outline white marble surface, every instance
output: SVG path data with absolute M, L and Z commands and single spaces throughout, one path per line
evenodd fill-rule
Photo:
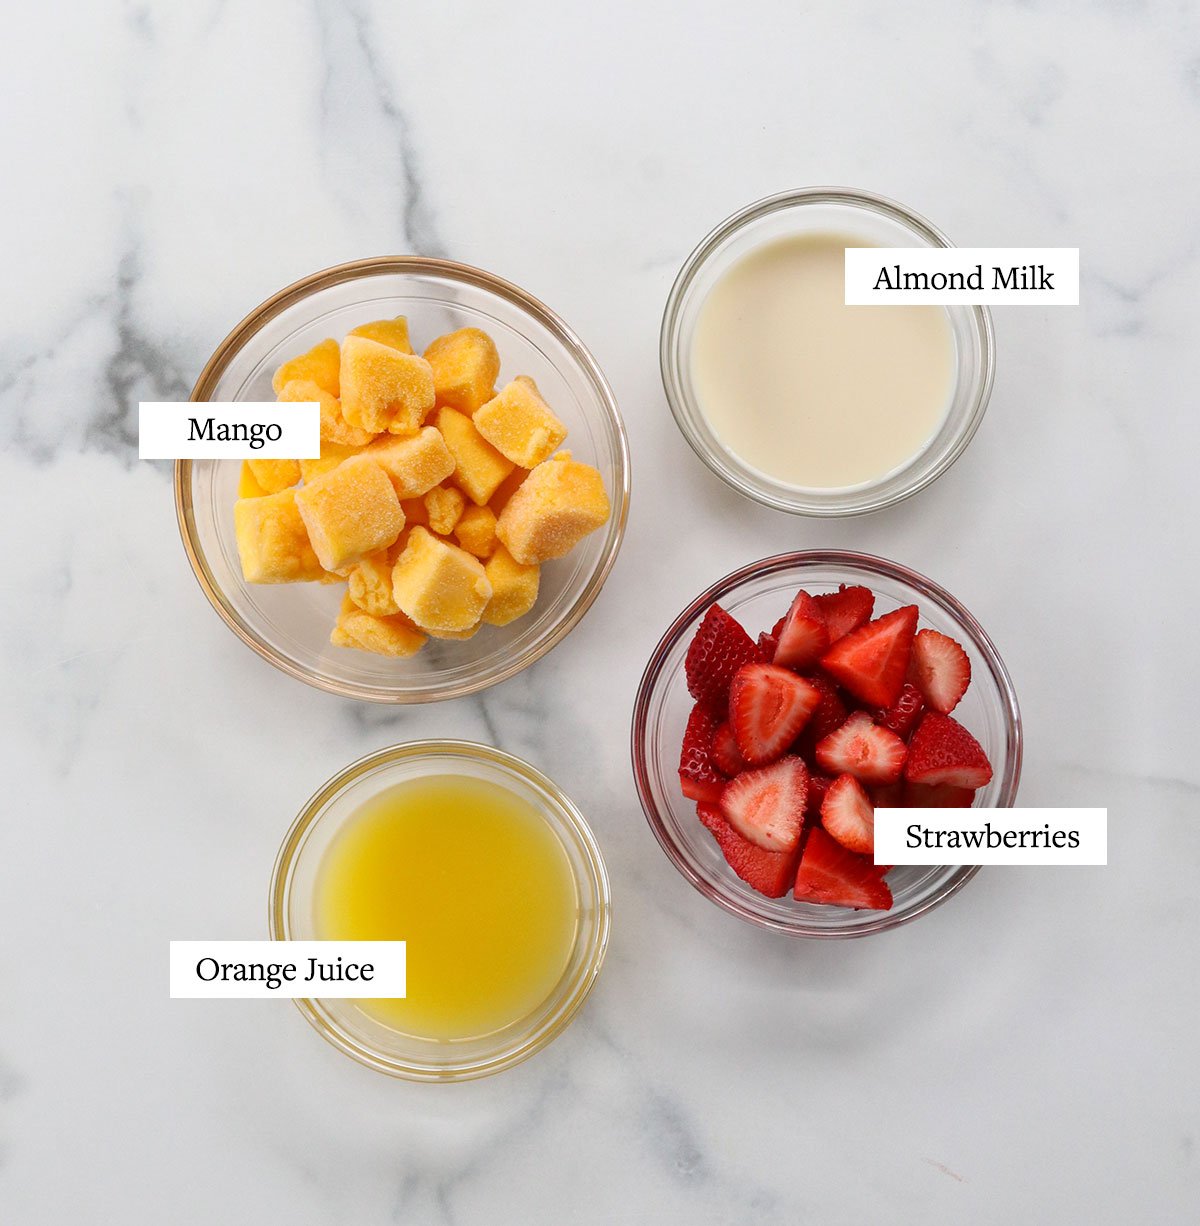
M 1 752 L 9 781 L 0 844 L 0 1214 L 5 1223 L 430 1222 L 1186 1222 L 1200 1203 L 1197 752 L 1196 288 L 1200 259 L 1200 24 L 1190 3 L 790 4 L 555 6 L 163 3 L 31 6 L 6 14 L 0 73 L 4 290 L 0 305 L 0 508 L 9 549 L 0 588 Z M 613 382 L 632 435 L 636 490 L 624 553 L 596 608 L 552 657 L 482 699 L 402 712 L 344 703 L 278 675 L 234 639 L 204 601 L 179 548 L 167 469 L 133 458 L 136 400 L 182 397 L 218 338 L 251 306 L 298 275 L 352 257 L 411 250 L 479 263 L 526 286 L 561 312 L 590 344 Z M 702 586 L 744 560 L 788 547 L 848 545 L 901 559 L 945 583 L 989 626 L 1017 682 L 1027 727 L 1024 802 L 1109 805 L 1110 868 L 985 871 L 958 899 L 897 934 L 850 944 L 796 944 L 744 927 L 694 894 L 658 851 L 640 814 L 627 763 L 627 721 L 638 674 L 662 626 Z M 287 1003 L 167 1001 L 167 939 L 261 935 L 268 873 L 284 828 L 314 786 L 355 755 L 421 733 L 484 736 L 485 710 L 503 744 L 556 777 L 590 814 L 615 878 L 615 932 L 606 969 L 585 1013 L 562 1039 L 519 1071 L 465 1087 L 414 1087 L 368 1073 L 323 1044 Z M 1084 266 L 1080 309 L 996 311 L 1000 369 L 989 415 L 969 452 L 937 486 L 892 512 L 839 524 L 790 519 L 737 500 L 691 456 L 666 411 L 657 373 L 657 323 L 672 275 L 697 238 L 738 205 L 782 187 L 824 182 L 865 186 L 908 202 L 966 245 L 1079 245 Z

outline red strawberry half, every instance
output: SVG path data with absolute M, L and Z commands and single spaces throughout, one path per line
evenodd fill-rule
M 846 721 L 849 712 L 835 683 L 822 675 L 816 674 L 806 679 L 820 692 L 820 699 L 804 728 L 798 746 L 799 750 L 809 759 L 813 758 L 816 744 Z
M 717 770 L 712 758 L 713 742 L 717 724 L 716 718 L 704 703 L 698 702 L 693 709 L 684 733 L 679 769 L 681 788 L 684 795 L 693 800 L 718 803 L 728 780 Z
M 856 697 L 872 707 L 890 707 L 898 698 L 904 684 L 918 618 L 917 606 L 905 606 L 853 630 L 833 644 L 821 661 L 822 669 Z
M 821 828 L 814 828 L 807 838 L 793 890 L 797 900 L 862 909 L 889 910 L 892 905 L 892 896 L 881 871 L 867 857 L 848 851 Z
M 772 632 L 778 640 L 773 662 L 777 665 L 798 670 L 806 670 L 818 661 L 830 645 L 830 634 L 819 605 L 809 593 L 801 590 L 797 594 L 777 633 Z
M 947 714 L 956 706 L 968 688 L 971 678 L 971 663 L 963 648 L 952 638 L 931 629 L 923 629 L 915 635 L 912 650 L 911 673 L 927 705 L 934 711 Z
M 780 757 L 796 737 L 821 699 L 820 692 L 806 680 L 787 669 L 768 664 L 754 663 L 743 665 L 734 676 L 729 693 L 729 720 L 740 754 L 751 765 L 761 765 Z
M 709 829 L 734 873 L 752 887 L 768 897 L 779 898 L 792 888 L 796 872 L 796 852 L 775 852 L 767 851 L 744 838 L 728 823 L 719 807 L 702 803 L 697 806 L 698 819 Z
M 904 743 L 895 733 L 874 724 L 869 715 L 860 711 L 850 716 L 843 725 L 821 741 L 815 749 L 816 760 L 821 769 L 831 774 L 850 774 L 865 784 L 888 784 L 900 778 L 908 751 Z
M 906 680 L 896 701 L 889 707 L 879 709 L 875 714 L 875 722 L 906 739 L 925 707 L 921 692 L 912 682 Z
M 909 754 L 905 767 L 905 778 L 911 783 L 938 785 L 946 784 L 965 789 L 977 789 L 986 785 L 992 778 L 992 767 L 983 749 L 971 733 L 951 717 L 934 712 L 926 712 L 915 730 L 909 745 Z
M 874 594 L 866 587 L 841 584 L 837 592 L 819 595 L 814 598 L 825 620 L 830 637 L 830 643 L 834 642 L 870 620 L 874 607 Z
M 871 855 L 874 850 L 874 809 L 870 798 L 861 784 L 852 775 L 839 775 L 829 787 L 821 806 L 821 821 L 826 831 L 846 849 L 860 854 Z
M 743 758 L 739 750 L 731 727 L 728 722 L 721 724 L 715 731 L 712 748 L 712 757 L 718 769 L 724 774 L 732 778 L 746 769 L 748 764 Z
M 737 832 L 766 851 L 791 852 L 798 844 L 803 823 L 807 792 L 807 770 L 801 758 L 789 757 L 764 767 L 745 771 L 727 785 L 721 797 L 721 811 Z
M 720 713 L 724 711 L 731 679 L 744 663 L 761 659 L 758 649 L 740 624 L 718 605 L 714 604 L 705 615 L 688 649 L 685 661 L 685 671 L 689 692 L 698 701 L 707 703 Z

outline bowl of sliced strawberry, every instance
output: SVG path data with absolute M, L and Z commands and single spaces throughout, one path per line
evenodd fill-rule
M 655 837 L 682 874 L 705 896 L 741 918 L 791 935 L 847 938 L 886 930 L 923 914 L 956 892 L 978 871 L 976 866 L 877 866 L 874 862 L 874 812 L 877 807 L 1008 807 L 1015 803 L 1021 763 L 1021 721 L 1011 679 L 992 641 L 968 609 L 932 580 L 890 560 L 846 551 L 809 551 L 773 556 L 735 571 L 700 594 L 673 622 L 652 654 L 639 687 L 632 729 L 633 767 L 641 802 Z

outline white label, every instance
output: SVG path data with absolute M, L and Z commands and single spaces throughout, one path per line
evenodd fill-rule
M 1073 306 L 1079 303 L 1079 248 L 889 248 L 873 247 L 845 249 L 845 305 L 1054 305 Z
M 252 941 L 170 941 L 170 994 L 172 998 L 403 998 L 406 994 L 406 944 L 402 941 L 286 941 L 260 940 Z
M 1107 865 L 1107 808 L 880 808 L 875 811 L 875 860 L 876 864 L 955 865 Z
M 139 458 L 146 459 L 315 459 L 320 457 L 320 406 L 315 402 L 139 402 Z

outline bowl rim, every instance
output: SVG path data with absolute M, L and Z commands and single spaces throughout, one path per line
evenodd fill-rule
M 550 798 L 558 819 L 577 837 L 593 879 L 597 902 L 595 922 L 590 933 L 581 926 L 576 944 L 588 946 L 586 962 L 565 986 L 553 1012 L 519 1044 L 504 1050 L 498 1056 L 477 1058 L 455 1065 L 435 1065 L 391 1056 L 354 1039 L 324 1013 L 314 998 L 293 998 L 293 1003 L 313 1028 L 334 1047 L 364 1066 L 403 1080 L 444 1083 L 478 1079 L 517 1066 L 550 1044 L 570 1026 L 594 987 L 604 963 L 611 933 L 611 884 L 604 857 L 591 826 L 573 801 L 554 781 L 522 758 L 484 743 L 454 738 L 435 738 L 397 743 L 371 752 L 351 762 L 325 781 L 301 807 L 282 841 L 273 866 L 268 896 L 268 929 L 271 940 L 288 940 L 290 925 L 288 910 L 293 874 L 306 835 L 329 803 L 346 787 L 393 763 L 440 757 L 458 757 L 485 763 L 503 774 L 526 781 Z
M 702 238 L 680 267 L 666 299 L 660 325 L 659 346 L 660 377 L 668 405 L 680 432 L 697 457 L 719 478 L 738 493 L 771 508 L 791 514 L 823 518 L 863 515 L 894 506 L 923 490 L 949 470 L 967 448 L 981 424 L 989 404 L 995 377 L 995 337 L 990 311 L 985 305 L 967 305 L 980 339 L 980 387 L 969 412 L 947 452 L 923 474 L 883 498 L 875 495 L 879 483 L 867 483 L 825 503 L 806 502 L 803 490 L 789 496 L 772 492 L 753 477 L 754 470 L 740 461 L 731 462 L 708 447 L 692 426 L 680 376 L 682 338 L 678 324 L 681 304 L 690 284 L 722 244 L 745 226 L 771 214 L 796 206 L 829 203 L 864 208 L 891 218 L 929 241 L 933 247 L 950 248 L 955 246 L 942 231 L 922 215 L 893 199 L 867 190 L 840 186 L 812 186 L 784 190 L 750 202 L 721 221 Z
M 942 904 L 979 872 L 980 865 L 961 865 L 936 892 L 902 914 L 881 911 L 876 919 L 845 931 L 814 929 L 764 916 L 716 892 L 673 841 L 651 792 L 648 763 L 643 752 L 651 697 L 661 677 L 666 658 L 699 615 L 747 581 L 767 574 L 807 566 L 843 566 L 866 576 L 877 573 L 896 580 L 942 605 L 957 619 L 985 660 L 1000 693 L 1007 740 L 1006 769 L 995 808 L 1014 805 L 1020 778 L 1023 754 L 1022 722 L 1013 682 L 993 641 L 970 611 L 938 583 L 902 564 L 874 555 L 855 551 L 818 549 L 775 554 L 747 564 L 718 579 L 687 605 L 662 634 L 647 663 L 638 686 L 631 723 L 630 746 L 635 785 L 645 818 L 661 848 L 684 878 L 705 898 L 746 922 L 794 937 L 818 939 L 853 939 L 900 927 Z
M 610 491 L 613 521 L 605 548 L 580 595 L 541 643 L 514 657 L 485 677 L 471 677 L 436 690 L 390 691 L 314 675 L 261 639 L 227 602 L 204 557 L 196 533 L 191 488 L 192 460 L 176 459 L 173 477 L 177 524 L 192 572 L 212 607 L 240 640 L 280 671 L 318 689 L 343 697 L 394 705 L 419 704 L 468 696 L 504 682 L 539 660 L 561 642 L 591 608 L 614 566 L 626 532 L 631 490 L 631 466 L 628 435 L 611 386 L 589 349 L 561 318 L 537 298 L 507 280 L 473 266 L 441 258 L 405 255 L 372 257 L 342 263 L 314 272 L 280 289 L 245 315 L 218 345 L 198 375 L 188 402 L 205 402 L 235 354 L 266 323 L 311 294 L 352 280 L 379 275 L 433 275 L 455 280 L 497 295 L 536 319 L 568 349 L 593 383 L 615 439 L 617 454 L 617 488 Z

